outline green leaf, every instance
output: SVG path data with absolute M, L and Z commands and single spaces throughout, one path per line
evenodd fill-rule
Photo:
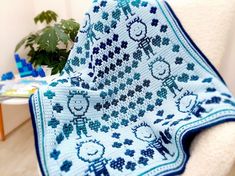
M 34 21 L 36 25 L 39 21 L 41 23 L 46 22 L 46 24 L 49 24 L 54 21 L 55 23 L 57 20 L 58 16 L 54 11 L 48 10 L 47 11 L 43 11 L 34 18 Z
M 57 36 L 58 36 L 58 40 L 64 43 L 64 44 L 68 44 L 68 42 L 70 39 L 68 35 L 68 33 L 67 35 L 59 25 L 55 25 L 55 28 L 54 26 Z
M 38 38 L 37 44 L 38 44 L 40 49 L 45 50 L 48 52 L 54 52 L 56 50 L 58 43 L 58 36 L 57 36 L 55 28 L 51 27 L 47 27 Z
M 61 26 L 65 33 L 67 33 L 70 37 L 71 40 L 74 41 L 77 34 L 80 28 L 80 27 L 79 23 L 75 22 L 75 20 L 74 19 L 70 19 L 68 20 L 61 20 Z

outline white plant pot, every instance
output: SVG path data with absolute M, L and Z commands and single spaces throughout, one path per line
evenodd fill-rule
M 46 77 L 51 76 L 52 68 L 50 68 L 46 65 L 43 65 L 41 66 L 45 73 Z

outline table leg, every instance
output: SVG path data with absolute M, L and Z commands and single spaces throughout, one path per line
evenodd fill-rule
M 2 106 L 0 102 L 0 141 L 4 141 L 5 139 L 4 128 L 3 119 Z

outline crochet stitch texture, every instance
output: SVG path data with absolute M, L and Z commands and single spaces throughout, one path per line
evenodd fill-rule
M 182 172 L 188 158 L 188 146 L 186 142 L 192 140 L 192 135 L 202 129 L 216 124 L 235 119 L 235 101 L 217 72 L 200 50 L 194 44 L 185 31 L 169 6 L 165 1 L 151 0 L 95 0 L 89 12 L 85 14 L 85 19 L 65 67 L 60 77 L 52 82 L 49 86 L 40 88 L 31 98 L 30 102 L 34 128 L 37 154 L 41 170 L 43 175 L 67 175 L 71 176 L 78 175 L 112 176 L 119 175 L 174 175 Z

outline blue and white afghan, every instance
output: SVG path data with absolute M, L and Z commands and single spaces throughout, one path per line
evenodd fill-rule
M 183 172 L 188 156 L 188 143 L 191 139 L 192 135 L 202 129 L 216 124 L 235 119 L 235 102 L 222 79 L 203 53 L 199 50 L 184 30 L 174 13 L 166 2 L 154 0 L 95 0 L 89 13 L 84 14 L 86 19 L 79 33 L 67 63 L 60 77 L 51 83 L 49 87 L 44 87 L 31 97 L 31 110 L 35 132 L 36 146 L 39 163 L 43 175 L 85 176 L 91 175 L 98 176 L 149 175 L 175 175 Z

